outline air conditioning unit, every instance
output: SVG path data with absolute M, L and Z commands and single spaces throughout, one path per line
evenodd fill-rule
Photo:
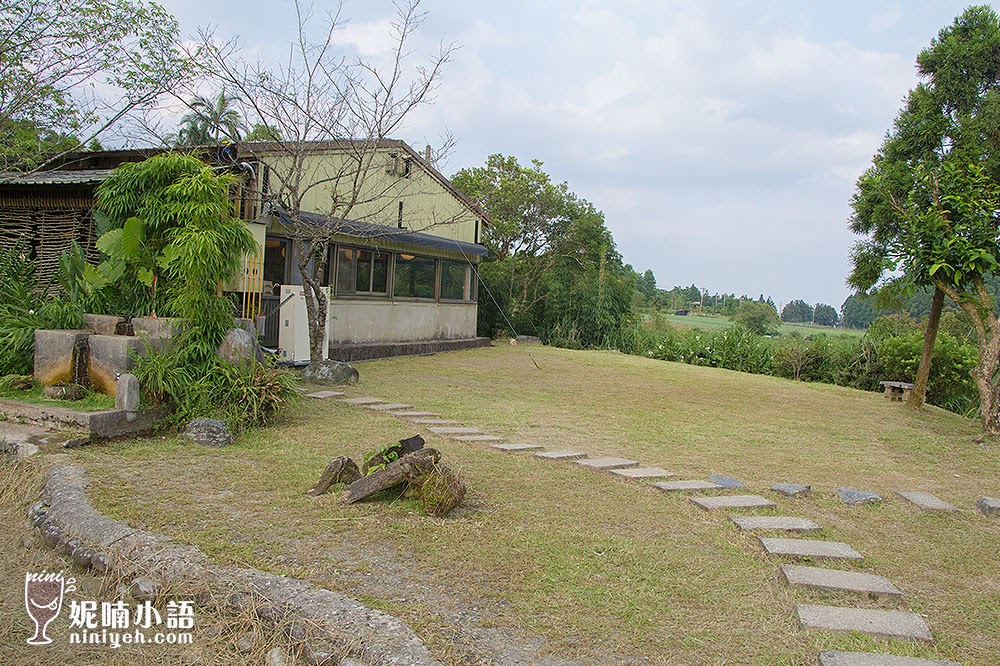
M 279 315 L 279 351 L 282 361 L 296 365 L 307 365 L 310 359 L 309 328 L 304 285 L 282 285 Z M 327 316 L 324 327 L 324 339 L 323 343 L 324 357 L 326 357 L 330 338 L 330 298 L 328 288 L 323 288 L 322 293 L 327 305 Z

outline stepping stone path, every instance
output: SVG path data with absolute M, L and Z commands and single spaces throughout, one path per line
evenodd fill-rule
M 690 497 L 690 501 L 707 510 L 711 510 L 737 508 L 776 507 L 775 503 L 765 498 L 754 495 L 735 495 L 733 496 L 703 497 Z
M 759 530 L 812 531 L 821 529 L 820 525 L 812 521 L 803 518 L 795 517 L 765 516 L 731 516 L 730 520 L 742 531 Z
M 811 494 L 811 486 L 792 483 L 779 483 L 771 487 L 771 490 L 778 492 L 789 497 L 804 497 Z
M 577 464 L 601 470 L 606 470 L 608 471 L 629 468 L 633 468 L 639 466 L 637 461 L 616 457 L 598 457 L 600 458 L 586 459 L 577 461 Z
M 818 656 L 819 666 L 962 666 L 956 662 L 905 657 L 882 654 L 837 652 L 830 651 L 821 651 Z
M 774 555 L 784 555 L 803 558 L 809 557 L 813 558 L 846 559 L 861 560 L 863 556 L 846 543 L 840 542 L 813 540 L 771 538 L 759 537 L 760 542 L 768 553 Z
M 737 488 L 744 487 L 744 484 L 740 481 L 734 478 L 720 475 L 709 475 L 708 480 L 719 485 L 720 487 L 727 488 Z
M 438 416 L 438 414 L 424 411 L 416 411 L 408 410 L 406 411 L 391 411 L 390 414 L 405 418 L 434 418 Z
M 674 474 L 658 467 L 637 467 L 635 468 L 617 469 L 611 470 L 613 474 L 626 478 L 631 479 L 662 478 L 667 478 L 675 476 Z
M 796 609 L 802 628 L 827 630 L 837 632 L 848 632 L 855 631 L 887 638 L 894 638 L 918 641 L 933 642 L 933 637 L 925 622 L 918 614 L 910 612 L 847 608 L 838 607 L 806 605 L 799 604 Z
M 838 487 L 836 492 L 841 501 L 845 504 L 853 506 L 862 505 L 873 505 L 882 503 L 883 499 L 881 495 L 870 491 L 861 491 L 843 487 Z
M 976 506 L 985 516 L 1000 516 L 1000 499 L 997 498 L 981 497 L 977 500 Z
M 694 490 L 704 490 L 721 489 L 724 487 L 711 481 L 695 480 L 681 480 L 679 481 L 653 482 L 650 485 L 666 492 L 674 492 Z
M 411 405 L 401 404 L 370 404 L 365 406 L 369 409 L 379 411 L 390 411 L 407 410 L 413 407 Z
M 460 425 L 460 422 L 455 420 L 445 419 L 420 418 L 418 419 L 414 419 L 414 423 L 424 425 L 435 425 L 439 426 L 450 425 Z
M 547 451 L 534 454 L 536 457 L 544 459 L 565 461 L 582 459 L 587 457 L 587 453 L 565 450 L 559 450 L 555 451 Z
M 529 444 L 494 444 L 490 447 L 502 451 L 516 452 L 538 450 L 542 449 L 542 446 Z
M 800 587 L 828 591 L 846 591 L 891 598 L 898 598 L 903 595 L 889 580 L 881 576 L 870 574 L 788 564 L 782 564 L 780 570 L 789 586 L 794 587 Z
M 958 512 L 958 508 L 943 501 L 931 494 L 926 492 L 910 491 L 897 491 L 897 494 L 921 509 L 933 511 Z
M 469 435 L 484 434 L 476 428 L 457 426 L 435 426 L 428 429 L 433 433 L 443 435 Z
M 305 393 L 305 397 L 316 399 L 326 399 L 334 397 L 339 397 L 345 394 L 341 392 L 329 391 L 319 391 L 306 394 Z
M 342 402 L 346 404 L 358 406 L 383 403 L 381 399 L 370 397 L 358 397 L 356 398 L 351 398 L 343 399 Z

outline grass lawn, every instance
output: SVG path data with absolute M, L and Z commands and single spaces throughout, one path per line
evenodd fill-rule
M 73 401 L 52 399 L 44 396 L 42 388 L 39 386 L 28 390 L 0 389 L 0 400 L 5 400 L 63 408 L 84 412 L 104 411 L 114 409 L 115 403 L 115 397 L 87 390 L 82 399 Z
M 517 441 L 632 458 L 695 479 L 715 472 L 741 478 L 754 493 L 783 480 L 813 485 L 814 494 L 805 500 L 778 499 L 776 514 L 810 517 L 825 528 L 817 538 L 847 541 L 867 557 L 857 564 L 832 565 L 886 576 L 906 594 L 902 603 L 788 590 L 775 576 L 780 560 L 764 555 L 754 537 L 734 530 L 724 512 L 705 512 L 685 499 L 568 463 L 550 463 L 422 433 L 472 489 L 463 507 L 446 519 L 425 518 L 406 500 L 342 506 L 334 493 L 315 498 L 303 495 L 332 457 L 345 454 L 359 460 L 366 451 L 419 430 L 396 417 L 329 401 L 305 400 L 283 424 L 243 436 L 231 447 L 219 450 L 158 438 L 72 451 L 91 474 L 90 496 L 100 508 L 119 519 L 193 543 L 219 560 L 309 579 L 396 614 L 411 625 L 445 664 L 491 663 L 498 654 L 512 659 L 511 641 L 525 647 L 520 663 L 553 663 L 814 665 L 817 649 L 874 650 L 984 665 L 1000 663 L 1000 524 L 972 510 L 976 497 L 1000 495 L 1000 449 L 973 444 L 978 425 L 934 408 L 917 415 L 872 393 L 601 352 L 581 352 L 529 345 L 361 363 L 362 382 L 349 393 L 403 402 Z M 938 642 L 931 646 L 801 631 L 794 617 L 796 602 L 914 610 L 924 615 Z M 958 515 L 921 514 L 893 496 L 894 490 L 926 490 L 966 510 Z M 834 499 L 837 485 L 882 492 L 890 501 L 878 508 L 849 508 Z
M 715 330 L 725 328 L 733 324 L 729 317 L 692 314 L 686 315 L 678 315 L 664 312 L 659 314 L 665 321 L 674 326 L 694 328 L 700 328 L 704 330 Z M 864 330 L 856 329 L 835 328 L 810 324 L 782 323 L 779 329 L 780 335 L 788 335 L 792 333 L 797 333 L 802 336 L 818 335 L 859 337 L 864 334 Z

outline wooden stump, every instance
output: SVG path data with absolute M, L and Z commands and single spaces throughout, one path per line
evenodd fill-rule
M 392 462 L 401 458 L 407 454 L 420 450 L 424 447 L 425 441 L 419 434 L 412 437 L 401 440 L 392 446 L 385 448 L 378 453 L 363 461 L 361 471 L 361 476 L 367 476 L 373 467 L 382 466 L 384 467 Z
M 406 454 L 398 460 L 390 463 L 383 469 L 363 477 L 350 484 L 341 495 L 341 500 L 346 504 L 351 504 L 364 499 L 376 493 L 399 485 L 409 480 L 404 470 L 429 469 L 440 459 L 440 454 L 437 450 L 430 448 L 422 448 L 412 453 Z
M 427 470 L 419 470 L 410 481 L 410 486 L 426 514 L 438 517 L 444 516 L 460 504 L 464 498 L 467 489 L 463 480 L 443 464 L 436 463 Z
M 356 481 L 361 476 L 356 464 L 349 457 L 341 456 L 331 461 L 327 466 L 318 481 L 309 489 L 305 493 L 310 495 L 317 496 L 327 492 L 332 485 L 336 483 L 343 483 L 350 484 Z

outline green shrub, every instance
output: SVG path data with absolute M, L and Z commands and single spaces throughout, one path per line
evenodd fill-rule
M 717 367 L 744 372 L 759 374 L 769 374 L 772 364 L 772 355 L 770 347 L 762 336 L 742 326 L 735 325 L 719 331 L 713 338 L 710 351 L 713 364 Z
M 945 407 L 951 403 L 967 409 L 977 397 L 978 392 L 970 373 L 976 365 L 978 354 L 976 349 L 946 333 L 939 333 L 936 340 L 926 398 L 929 403 Z M 901 336 L 882 340 L 878 345 L 879 355 L 884 367 L 884 380 L 912 382 L 916 376 L 923 345 L 923 334 L 918 331 Z

